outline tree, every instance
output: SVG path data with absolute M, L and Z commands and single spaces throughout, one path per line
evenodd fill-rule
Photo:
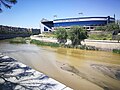
M 58 28 L 55 33 L 56 34 L 56 38 L 57 38 L 59 43 L 64 43 L 64 45 L 67 41 L 67 32 L 65 28 Z
M 120 34 L 118 34 L 117 36 L 118 44 L 120 40 Z
M 110 23 L 105 26 L 106 27 L 106 31 L 112 31 L 120 29 L 119 25 L 115 23 Z
M 87 38 L 87 34 L 86 30 L 84 30 L 79 26 L 73 26 L 73 28 L 72 26 L 68 32 L 68 36 L 71 41 L 72 41 L 72 45 L 74 46 L 77 45 L 81 45 L 81 41 L 82 41 Z
M 119 44 L 120 39 L 120 35 L 113 35 L 112 38 L 113 40 L 117 40 Z
M 96 30 L 101 31 L 110 31 L 119 30 L 120 28 L 119 23 L 108 23 L 107 25 L 103 26 L 98 26 L 94 29 Z
M 105 31 L 106 29 L 106 27 L 104 26 L 97 26 L 95 29 L 95 30 L 100 31 Z
M 113 30 L 112 37 L 113 40 L 118 40 L 118 44 L 120 40 L 120 30 L 115 30 L 114 32 Z
M 119 26 L 120 28 L 120 20 L 116 20 L 116 22 Z
M 17 2 L 17 0 L 0 0 L 0 12 L 2 12 L 2 10 L 1 6 L 3 5 L 7 8 L 11 8 L 12 7 L 11 4 L 16 4 Z

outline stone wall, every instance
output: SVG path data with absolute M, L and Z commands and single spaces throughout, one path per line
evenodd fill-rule
M 13 38 L 18 37 L 28 37 L 32 34 L 0 34 L 0 40 Z

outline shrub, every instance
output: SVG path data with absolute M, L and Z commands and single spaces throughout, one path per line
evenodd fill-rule
M 120 49 L 113 49 L 113 53 L 116 53 L 120 54 Z
M 26 43 L 26 42 L 25 38 L 19 37 L 15 37 L 17 38 L 10 39 L 9 42 L 12 43 L 18 43 L 16 44 L 23 43 L 21 44 L 25 43 Z
M 89 34 L 89 39 L 102 40 L 111 40 L 112 38 L 112 34 L 91 34 L 90 36 Z
M 77 45 L 81 45 L 81 41 L 82 41 L 87 38 L 87 34 L 86 30 L 82 30 L 84 29 L 79 26 L 73 26 L 73 28 L 72 26 L 68 32 L 68 37 L 72 42 L 73 47 L 74 46 Z
M 42 46 L 47 46 L 56 47 L 60 47 L 60 45 L 58 43 L 46 42 L 41 41 L 37 40 L 31 40 L 30 43 L 31 43 Z
M 64 45 L 67 41 L 67 36 L 68 36 L 65 28 L 58 28 L 55 33 L 56 34 L 56 38 L 57 38 L 59 43 L 64 43 Z

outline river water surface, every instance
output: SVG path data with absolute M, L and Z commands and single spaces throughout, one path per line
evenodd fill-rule
M 40 47 L 30 44 L 10 44 L 7 42 L 3 41 L 1 42 L 0 43 L 0 53 L 2 53 L 16 59 L 21 62 L 32 67 L 33 68 L 47 75 L 72 88 L 75 90 L 116 90 L 120 90 L 120 55 L 109 52 L 98 51 L 80 50 L 76 49 L 60 48 Z

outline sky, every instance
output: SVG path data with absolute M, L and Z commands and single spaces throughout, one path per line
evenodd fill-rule
M 114 14 L 116 15 L 116 19 L 120 19 L 120 0 L 17 0 L 17 2 L 14 6 L 13 4 L 11 9 L 8 9 L 3 6 L 2 7 L 3 11 L 4 12 L 0 13 L 0 25 L 14 26 L 16 27 L 33 28 L 40 28 L 40 21 L 44 18 L 48 20 L 60 19 L 67 18 L 85 17 L 103 16 L 114 16 Z M 57 16 L 55 19 L 54 15 L 58 15 Z M 84 14 L 79 14 L 79 13 L 83 13 Z

